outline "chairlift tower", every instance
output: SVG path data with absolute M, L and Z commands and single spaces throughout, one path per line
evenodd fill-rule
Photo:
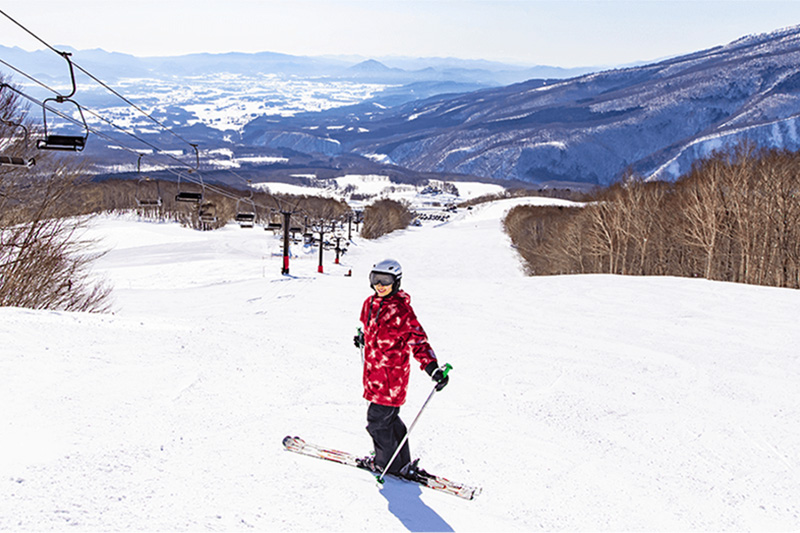
M 288 211 L 280 211 L 284 218 L 283 225 L 283 260 L 282 275 L 289 275 L 289 270 L 290 252 L 289 248 L 290 230 L 290 221 L 292 212 Z
M 319 235 L 319 254 L 318 273 L 324 273 L 323 262 L 324 246 L 325 242 L 324 235 L 327 233 L 333 232 L 335 227 L 335 223 L 331 223 L 330 229 L 326 229 L 326 224 L 324 220 L 320 220 L 317 228 L 315 228 Z
M 325 233 L 324 223 L 321 221 L 319 232 L 319 256 L 318 273 L 324 273 L 323 264 L 324 235 Z
M 342 251 L 340 244 L 342 237 L 338 235 L 335 237 L 336 241 L 335 252 L 336 254 L 334 263 L 338 265 L 339 263 L 340 265 L 340 254 Z

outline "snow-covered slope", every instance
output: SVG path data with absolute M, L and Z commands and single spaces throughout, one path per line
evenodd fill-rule
M 580 530 L 797 530 L 800 526 L 800 412 L 797 403 L 800 292 L 686 279 L 603 276 L 526 277 L 499 223 L 511 200 L 461 212 L 446 224 L 420 226 L 370 242 L 357 239 L 339 265 L 326 253 L 324 274 L 317 273 L 317 256 L 296 249 L 290 276 L 280 276 L 279 242 L 269 232 L 234 227 L 206 233 L 121 217 L 100 218 L 90 232 L 111 249 L 96 268 L 115 285 L 116 313 L 110 316 L 0 308 L 0 376 L 0 530 L 110 530 L 421 531 Z M 284 452 L 280 440 L 288 434 L 347 451 L 366 453 L 370 450 L 360 383 L 360 357 L 352 342 L 361 301 L 369 294 L 366 276 L 372 263 L 386 256 L 402 261 L 405 287 L 441 361 L 453 364 L 450 385 L 434 398 L 411 436 L 412 452 L 431 471 L 484 487 L 479 499 L 469 502 L 390 479 L 381 491 L 365 472 Z M 410 423 L 432 384 L 416 367 L 403 417 Z

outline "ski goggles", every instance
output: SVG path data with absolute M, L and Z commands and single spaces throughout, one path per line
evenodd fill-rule
M 369 278 L 371 286 L 381 285 L 382 286 L 389 286 L 393 285 L 395 281 L 395 277 L 391 274 L 376 272 L 371 272 Z

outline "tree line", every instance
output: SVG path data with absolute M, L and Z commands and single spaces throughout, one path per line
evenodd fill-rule
M 302 226 L 305 218 L 330 220 L 342 218 L 351 211 L 345 202 L 334 199 L 302 195 L 274 195 L 268 192 L 244 191 L 231 187 L 217 184 L 202 191 L 202 197 L 196 202 L 181 202 L 176 200 L 178 193 L 186 188 L 173 180 L 113 178 L 101 181 L 83 181 L 71 189 L 68 199 L 73 215 L 124 212 L 134 212 L 146 219 L 175 222 L 190 228 L 200 230 L 213 230 L 223 227 L 237 218 L 239 213 L 252 213 L 254 224 L 283 223 L 282 209 L 293 212 L 292 224 Z M 193 185 L 198 193 L 201 189 L 199 185 Z
M 684 276 L 779 287 L 800 288 L 800 154 L 778 149 L 757 149 L 749 144 L 741 144 L 727 152 L 720 152 L 696 163 L 688 173 L 675 182 L 647 182 L 632 174 L 615 185 L 598 192 L 584 206 L 519 206 L 510 211 L 503 222 L 530 275 L 593 273 Z

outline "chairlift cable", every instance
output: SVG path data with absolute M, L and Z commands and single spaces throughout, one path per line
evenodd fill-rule
M 0 9 L 0 13 L 16 25 L 53 52 L 67 59 L 70 67 L 74 66 L 90 78 L 110 92 L 173 135 L 177 138 L 193 147 L 196 151 L 199 163 L 199 154 L 197 144 L 190 142 L 147 113 L 135 104 L 78 64 L 68 58 L 68 53 L 60 51 L 51 45 L 5 12 L 4 10 Z M 116 125 L 90 110 L 85 109 L 93 115 L 129 135 L 158 152 L 162 151 L 146 141 Z M 56 94 L 60 93 L 40 81 L 1 59 L 2 63 L 36 83 Z M 245 179 L 234 172 L 229 170 L 233 175 L 242 180 L 247 181 Z M 182 164 L 186 163 L 171 156 L 169 157 Z
M 184 173 L 183 171 L 167 167 L 166 171 L 171 173 L 179 178 L 201 186 L 207 190 L 214 193 L 232 200 L 240 200 L 241 196 L 234 195 L 226 191 L 215 186 L 196 179 L 190 174 Z M 270 196 L 277 206 L 280 212 L 286 211 L 285 206 L 288 202 L 270 193 Z M 288 210 L 292 215 L 305 213 L 305 211 L 297 208 L 300 201 L 299 199 L 292 208 Z M 262 203 L 253 201 L 253 205 L 261 208 L 265 210 L 270 208 Z
M 71 122 L 76 125 L 82 126 L 84 124 L 70 116 L 65 114 L 58 110 L 45 106 L 43 102 L 8 84 L 3 84 L 2 87 L 7 88 L 33 103 L 46 109 L 67 121 Z M 95 135 L 106 140 L 124 150 L 139 157 L 140 151 L 134 149 L 121 143 L 117 140 L 89 126 L 88 130 Z M 186 162 L 180 160 L 169 154 L 159 153 L 164 157 L 169 157 L 181 165 L 188 166 Z M 202 180 L 201 182 L 188 175 L 183 178 L 203 186 Z M 154 147 L 157 152 L 164 152 L 160 149 Z M 217 190 L 214 192 L 223 193 L 224 191 Z M 173 169 L 166 169 L 173 172 Z
M 62 53 L 50 45 L 35 34 L 27 28 L 13 18 L 0 8 L 0 13 L 11 21 L 34 38 L 40 42 L 45 46 L 57 54 L 61 55 Z
M 0 59 L 0 63 L 6 66 L 15 71 L 19 74 L 25 77 L 41 86 L 46 89 L 55 94 L 59 94 L 58 91 L 50 87 L 41 81 L 30 75 L 26 73 L 20 69 L 12 65 L 1 58 Z
M 138 111 L 143 115 L 172 135 L 187 144 L 194 146 L 195 145 L 171 129 L 125 97 L 90 73 L 78 64 L 73 62 L 74 66 L 97 83 Z
M 174 136 L 192 147 L 196 153 L 198 164 L 193 170 L 199 170 L 199 154 L 198 145 L 190 142 L 156 119 L 78 64 L 69 59 L 70 53 L 59 51 L 1 9 L 0 13 L 46 47 L 68 61 L 71 71 L 73 66 L 146 117 Z M 121 148 L 138 156 L 139 152 L 128 147 L 116 140 L 56 110 L 45 107 L 43 103 L 15 88 L 7 86 L 25 98 L 77 125 L 85 125 L 89 131 L 100 137 L 105 139 Z M 163 150 L 159 149 L 150 143 L 116 125 L 92 111 L 88 110 L 93 115 L 155 150 L 163 156 L 169 157 L 181 165 L 188 166 L 185 162 L 178 159 L 170 154 L 164 154 Z M 40 81 L 1 59 L 0 60 L 3 64 L 54 93 L 60 95 L 57 91 Z M 188 176 L 184 176 L 188 181 L 192 181 L 231 199 L 239 199 L 223 191 L 205 184 Z M 273 195 L 270 195 L 278 205 L 279 209 L 283 212 L 282 201 Z M 299 199 L 291 210 L 292 214 L 304 212 L 303 210 L 297 210 Z M 244 178 L 229 169 L 228 171 L 245 182 Z M 75 92 L 75 84 L 74 75 L 72 75 L 73 93 Z M 168 169 L 171 173 L 173 169 Z M 261 207 L 266 209 L 266 205 Z
M 155 151 L 161 151 L 159 148 L 145 140 L 115 124 L 91 109 L 81 105 L 82 109 L 93 116 L 144 144 Z M 12 69 L 19 74 L 34 82 L 53 93 L 59 95 L 58 91 L 50 87 L 41 81 L 0 58 L 0 63 Z M 42 102 L 35 101 L 35 99 L 24 94 L 9 84 L 5 83 L 0 83 L 0 87 L 8 87 L 29 100 L 41 106 Z M 46 108 L 54 113 L 58 113 L 50 108 Z
M 167 157 L 182 165 L 188 166 L 188 164 L 167 153 L 157 146 L 135 134 L 121 127 L 89 108 L 81 106 L 83 110 L 114 128 L 131 137 L 157 152 L 164 157 Z M 30 75 L 0 58 L 0 62 L 14 71 L 53 93 L 59 95 L 58 91 L 50 87 L 36 78 Z M 21 91 L 8 84 L 3 83 L 2 86 L 8 87 L 27 99 L 36 104 L 42 107 L 42 102 L 25 94 Z M 125 146 L 116 141 L 98 133 L 96 130 L 90 128 L 91 132 L 112 142 L 120 147 L 125 148 Z M 72 120 L 52 108 L 48 107 L 46 109 L 68 120 Z M 76 125 L 82 125 L 76 121 L 73 121 Z M 194 147 L 193 143 L 187 143 Z
M 124 129 L 91 109 L 81 106 L 83 110 L 114 128 L 138 141 L 153 150 L 161 156 L 167 158 L 171 159 L 180 165 L 192 168 L 189 164 L 168 153 L 162 149 L 134 133 Z M 61 117 L 79 126 L 83 126 L 82 123 L 67 115 L 51 107 L 47 106 L 41 101 L 29 95 L 9 84 L 3 83 L 0 86 L 6 87 L 40 107 Z M 91 127 L 89 127 L 89 131 L 97 136 L 102 138 L 127 151 L 135 154 L 139 152 L 131 148 Z M 43 87 L 58 95 L 59 93 L 45 84 L 21 70 L 0 59 L 0 62 L 10 67 L 20 74 L 37 83 Z
M 242 197 L 233 195 L 224 190 L 205 183 L 202 179 L 202 175 L 198 173 L 199 179 L 191 175 L 172 168 L 166 168 L 165 170 L 175 175 L 179 178 L 193 183 L 224 197 L 237 201 Z M 14 92 L 33 103 L 46 109 L 64 119 L 77 125 L 84 124 L 58 110 L 45 106 L 43 102 L 8 84 L 2 84 L 3 88 L 7 87 Z M 164 153 L 160 148 L 119 127 L 93 111 L 87 110 L 97 117 L 155 150 L 159 155 L 172 159 L 182 166 L 189 167 L 186 162 Z M 143 154 L 140 152 L 93 128 L 89 127 L 89 131 L 126 151 L 139 157 Z M 195 149 L 198 162 L 199 162 L 199 151 L 196 145 L 192 145 Z M 265 205 L 254 202 L 254 205 L 267 209 Z M 280 205 L 280 199 L 272 196 L 275 201 Z M 190 167 L 189 171 L 196 172 L 196 167 Z M 237 178 L 244 180 L 244 178 L 233 172 Z
M 143 115 L 155 123 L 174 136 L 187 144 L 193 144 L 153 117 L 138 106 L 82 67 L 68 58 L 69 53 L 58 50 L 13 18 L 0 8 L 0 13 L 49 49 L 67 60 L 71 68 L 73 66 L 110 92 L 138 111 Z M 57 92 L 48 87 L 48 89 L 58 94 Z M 73 77 L 73 85 L 74 83 L 74 75 Z
M 167 153 L 162 149 L 137 135 L 115 124 L 98 113 L 88 108 L 82 107 L 83 110 L 114 128 L 152 149 L 160 156 L 171 159 L 180 165 L 196 171 L 196 167 L 192 167 L 187 163 Z M 83 123 L 56 109 L 47 106 L 40 100 L 11 85 L 3 83 L 2 87 L 7 88 L 40 107 L 78 126 L 83 126 Z M 184 174 L 177 170 L 170 168 L 165 169 L 180 178 L 201 186 L 215 193 L 233 200 L 237 200 L 241 198 L 195 178 L 189 174 Z M 100 131 L 90 126 L 88 128 L 91 133 L 138 157 L 141 152 L 128 146 Z M 0 62 L 52 92 L 58 95 L 59 93 L 34 77 L 1 59 Z M 270 195 L 280 211 L 284 211 L 284 201 L 274 195 Z M 231 169 L 226 169 L 229 173 L 244 182 L 251 182 Z M 303 212 L 303 210 L 297 210 L 299 200 L 290 210 L 293 214 Z M 189 143 L 196 151 L 196 157 L 199 162 L 199 151 L 196 144 Z M 254 202 L 254 205 L 263 209 L 269 209 L 266 205 Z
M 68 115 L 56 109 L 46 106 L 44 102 L 39 100 L 12 86 L 3 83 L 3 87 L 7 88 L 33 103 L 62 118 L 67 121 L 79 126 L 83 126 L 85 124 Z M 137 151 L 122 144 L 105 134 L 87 126 L 88 131 L 116 145 L 122 149 L 135 154 L 139 154 Z

